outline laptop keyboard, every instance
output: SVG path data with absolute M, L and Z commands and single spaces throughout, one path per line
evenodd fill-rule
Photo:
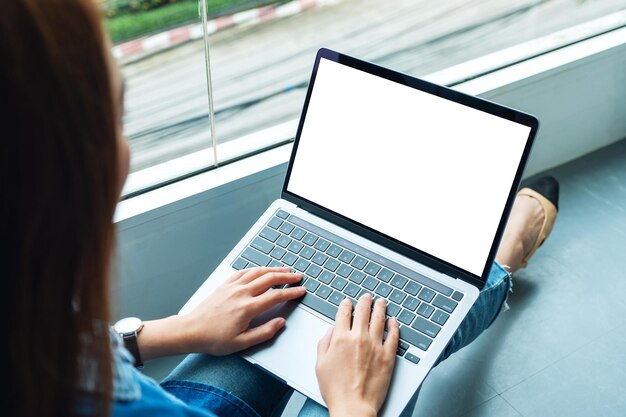
M 455 309 L 463 294 L 429 278 L 412 271 L 333 234 L 283 210 L 278 210 L 275 214 L 232 264 L 233 269 L 241 269 L 259 266 L 281 267 L 288 266 L 303 274 L 302 284 L 308 292 L 300 299 L 301 303 L 334 321 L 340 302 L 347 297 L 356 305 L 356 301 L 367 292 L 375 299 L 384 298 L 387 302 L 387 316 L 395 316 L 400 325 L 400 339 L 397 355 L 417 364 L 422 353 L 428 350 L 432 342 Z M 413 345 L 417 350 L 409 348 Z

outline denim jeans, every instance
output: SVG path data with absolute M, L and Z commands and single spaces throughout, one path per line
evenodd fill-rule
M 217 415 L 226 416 L 280 416 L 293 390 L 289 387 L 251 364 L 237 355 L 231 355 L 224 357 L 215 357 L 199 354 L 191 354 L 184 359 L 161 384 L 167 390 L 182 400 L 208 409 Z M 490 326 L 506 305 L 506 298 L 512 286 L 510 274 L 501 266 L 494 262 L 485 286 L 481 291 L 477 300 L 459 327 L 439 359 L 437 364 L 470 343 Z M 299 414 L 300 417 L 327 417 L 329 410 L 308 398 Z M 400 417 L 411 417 L 419 394 L 418 389 Z

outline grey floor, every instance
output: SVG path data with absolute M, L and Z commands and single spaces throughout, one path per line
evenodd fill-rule
M 526 269 L 519 271 L 514 278 L 514 290 L 509 299 L 510 310 L 502 314 L 491 327 L 471 345 L 457 353 L 433 370 L 425 382 L 415 412 L 414 417 L 475 417 L 626 416 L 626 246 L 626 139 L 616 144 L 549 171 L 561 184 L 560 209 L 554 229 L 546 243 L 538 250 Z M 294 397 L 284 415 L 295 415 L 302 398 Z

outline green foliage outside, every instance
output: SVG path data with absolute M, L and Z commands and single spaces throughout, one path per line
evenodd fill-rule
M 198 0 L 106 0 L 101 2 L 101 7 L 105 16 L 105 23 L 114 44 L 120 43 L 135 38 L 163 31 L 177 26 L 200 21 Z M 209 20 L 216 17 L 270 4 L 286 2 L 284 0 L 207 0 L 207 13 Z

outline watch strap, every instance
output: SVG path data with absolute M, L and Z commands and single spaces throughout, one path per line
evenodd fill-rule
M 124 344 L 126 348 L 133 356 L 135 360 L 135 367 L 141 368 L 143 364 L 139 350 L 137 339 L 137 332 L 134 332 L 127 335 L 123 335 Z

